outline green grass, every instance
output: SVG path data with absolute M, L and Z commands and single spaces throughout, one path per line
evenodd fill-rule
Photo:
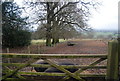
M 31 43 L 32 45 L 39 44 L 45 44 L 46 40 L 40 39 L 36 40 L 32 40 Z M 65 42 L 67 40 L 61 39 L 58 40 L 61 42 Z
M 38 39 L 40 40 L 32 40 L 31 43 L 32 45 L 37 44 L 45 44 L 46 40 Z
M 60 39 L 58 40 L 61 42 L 66 42 L 68 40 Z

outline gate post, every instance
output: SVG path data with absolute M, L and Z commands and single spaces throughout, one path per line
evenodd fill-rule
M 108 43 L 108 55 L 107 68 L 107 76 L 106 77 L 107 81 L 118 81 L 119 80 L 118 71 L 119 71 L 118 68 L 118 41 L 111 41 L 109 42 Z

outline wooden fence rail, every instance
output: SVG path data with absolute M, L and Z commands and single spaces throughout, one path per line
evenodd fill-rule
M 14 81 L 15 78 L 9 78 L 12 76 L 18 77 L 19 78 L 25 80 L 25 76 L 24 78 L 23 75 L 39 75 L 56 76 L 65 76 L 59 81 L 63 81 L 67 80 L 72 77 L 79 81 L 86 81 L 82 78 L 85 77 L 106 77 L 106 80 L 109 81 L 119 81 L 118 70 L 118 52 L 118 42 L 116 41 L 111 41 L 107 44 L 109 45 L 108 52 L 108 54 L 21 54 L 7 53 L 3 53 L 1 54 L 3 58 L 29 58 L 29 60 L 25 63 L 6 63 L 6 62 L 2 64 L 4 69 L 3 70 L 4 77 L 3 75 L 2 80 L 6 80 L 7 81 L 12 80 Z M 76 58 L 100 58 L 98 59 L 92 63 L 88 65 L 68 65 L 70 66 L 64 65 L 59 65 L 49 59 L 73 59 Z M 55 73 L 39 72 L 29 72 L 19 71 L 23 68 L 28 67 L 28 66 L 33 67 L 43 67 L 47 68 L 54 67 L 63 72 L 64 73 Z M 95 69 L 107 69 L 107 70 L 106 74 L 82 74 L 82 72 L 88 69 L 92 69 L 90 68 Z M 34 64 L 34 62 L 38 60 L 41 59 L 48 63 L 49 64 Z M 77 68 L 78 70 L 73 73 L 67 70 L 69 68 Z M 107 59 L 107 65 L 96 65 L 98 64 Z M 18 68 L 14 69 L 15 70 L 9 68 L 9 66 L 15 66 Z

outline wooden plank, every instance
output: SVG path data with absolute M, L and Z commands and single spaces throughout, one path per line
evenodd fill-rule
M 18 74 L 23 75 L 32 75 L 30 76 L 35 75 L 40 75 L 53 76 L 66 76 L 66 74 L 64 73 L 52 73 L 40 72 L 18 72 Z M 107 75 L 105 74 L 80 74 L 80 77 L 105 77 Z M 72 74 L 74 74 L 73 72 Z
M 92 66 L 84 65 L 60 65 L 61 67 L 66 68 L 90 68 L 88 69 L 93 68 L 100 69 L 98 68 L 102 69 L 106 69 L 107 66 L 103 65 Z M 51 65 L 45 64 L 31 64 L 30 66 L 34 67 L 38 67 L 47 68 L 51 67 Z M 16 66 L 25 65 L 25 63 L 4 63 L 1 65 L 6 66 Z
M 28 75 L 31 76 L 41 75 L 42 76 L 66 76 L 66 74 L 64 73 L 53 73 L 39 72 L 26 72 L 18 71 L 18 74 L 24 76 Z M 105 77 L 107 75 L 105 74 L 80 74 L 80 77 Z M 73 72 L 72 74 L 74 74 Z
M 111 80 L 115 81 L 119 80 L 118 73 L 119 72 L 118 67 L 118 42 L 114 41 L 112 41 L 108 43 L 108 58 L 107 67 L 108 65 L 107 70 L 107 80 L 110 81 L 108 80 L 112 81 Z
M 38 78 L 37 79 L 33 75 L 28 75 L 28 76 L 26 75 L 25 76 L 23 75 L 24 77 L 31 77 L 29 79 L 26 79 L 26 80 L 25 79 L 7 78 L 5 81 L 46 81 L 46 80 L 40 77 L 39 79 Z M 90 76 L 90 77 L 94 77 L 95 78 L 96 77 L 96 78 L 99 78 L 100 77 L 101 78 L 101 77 L 105 77 L 105 74 L 100 74 L 100 76 L 99 76 L 96 74 L 93 76 L 90 74 L 88 76 L 85 75 L 85 77 L 83 73 L 83 76 L 81 75 L 82 77 L 86 78 L 86 77 L 89 77 Z M 56 81 L 53 78 L 52 81 Z M 48 80 L 51 80 L 51 78 L 47 80 L 48 81 Z M 94 77 L 94 76 L 96 76 Z M 39 76 L 38 77 L 39 77 Z M 49 78 L 49 77 L 48 77 Z M 71 81 L 71 80 L 70 81 Z
M 18 74 L 23 75 L 29 75 L 33 76 L 36 75 L 40 75 L 53 76 L 66 76 L 66 74 L 64 73 L 52 73 L 40 72 L 18 72 Z
M 28 80 L 15 78 L 7 78 L 7 79 L 3 81 L 28 81 Z
M 2 57 L 9 58 L 34 58 L 38 59 L 43 58 L 107 58 L 107 54 L 24 54 L 10 53 L 1 53 L 2 55 Z

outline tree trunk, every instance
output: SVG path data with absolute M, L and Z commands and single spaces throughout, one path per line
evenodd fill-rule
M 51 46 L 51 37 L 50 30 L 52 30 L 48 28 L 46 34 L 46 46 Z
M 56 42 L 59 43 L 59 37 Z
M 52 44 L 54 44 L 54 45 L 58 43 L 59 43 L 59 38 L 53 38 Z
M 47 28 L 46 33 L 46 46 L 51 46 L 52 42 L 51 44 L 51 14 L 49 2 L 47 2 L 47 25 L 46 30 Z
M 52 44 L 55 45 L 55 43 L 56 39 L 54 38 L 53 37 Z
M 59 43 L 59 33 L 58 24 L 59 22 L 55 19 L 54 18 L 53 25 L 52 37 L 53 39 L 52 44 L 56 45 L 54 44 Z
M 46 46 L 51 46 L 51 27 L 50 26 L 46 26 L 48 27 L 46 31 L 47 31 L 46 34 Z
M 51 46 L 51 38 L 47 38 L 46 41 L 46 46 Z

